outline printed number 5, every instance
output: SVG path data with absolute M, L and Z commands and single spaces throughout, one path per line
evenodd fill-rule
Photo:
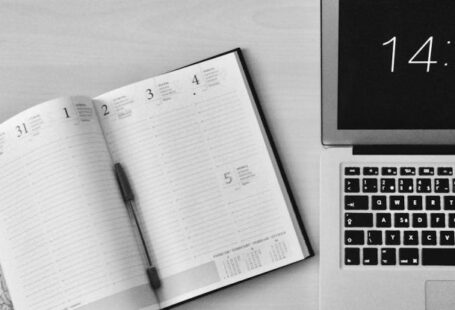
M 230 172 L 226 172 L 225 174 L 224 172 L 224 179 L 226 184 L 228 184 L 232 183 L 233 179 Z

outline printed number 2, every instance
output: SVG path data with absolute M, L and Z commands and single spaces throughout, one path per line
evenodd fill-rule
M 106 104 L 104 104 L 100 107 L 104 110 L 104 114 L 102 115 L 106 116 L 109 115 L 110 111 L 109 113 L 108 108 Z
M 193 83 L 197 85 L 199 85 L 199 81 L 196 74 L 195 76 L 194 74 L 192 82 Z

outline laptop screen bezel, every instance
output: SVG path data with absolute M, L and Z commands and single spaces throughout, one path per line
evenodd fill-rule
M 322 89 L 321 93 L 322 105 L 322 143 L 325 145 L 346 145 L 379 144 L 383 145 L 392 144 L 443 145 L 455 144 L 455 129 L 443 129 L 437 130 L 433 129 L 391 130 L 362 130 L 358 129 L 348 130 L 338 129 L 338 60 L 339 0 L 321 0 L 321 85 Z

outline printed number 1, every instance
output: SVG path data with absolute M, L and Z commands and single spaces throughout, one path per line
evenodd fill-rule
M 391 72 L 394 72 L 395 62 L 396 43 L 396 37 L 394 36 L 393 38 L 388 41 L 383 43 L 382 45 L 385 46 L 391 43 L 393 43 L 392 48 L 392 53 L 391 68 Z
M 65 106 L 64 110 L 66 117 L 66 118 L 70 118 L 67 108 Z

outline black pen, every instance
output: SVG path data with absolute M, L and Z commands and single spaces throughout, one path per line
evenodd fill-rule
M 161 287 L 161 282 L 156 268 L 153 264 L 150 256 L 144 236 L 142 232 L 141 225 L 139 220 L 137 211 L 135 206 L 134 195 L 128 179 L 120 163 L 116 163 L 114 166 L 116 176 L 121 192 L 124 201 L 130 217 L 132 225 L 135 227 L 135 234 L 140 248 L 145 261 L 147 265 L 146 268 L 146 272 L 151 286 L 156 296 L 159 304 L 159 299 L 156 290 Z

